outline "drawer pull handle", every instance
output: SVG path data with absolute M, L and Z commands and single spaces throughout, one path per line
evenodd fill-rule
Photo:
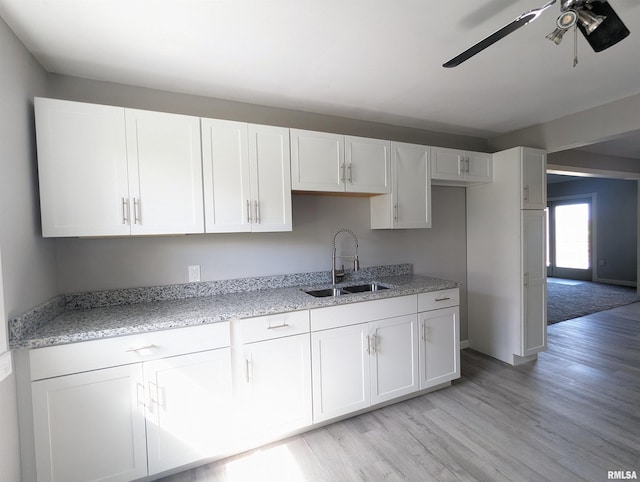
M 272 329 L 277 329 L 282 328 L 289 327 L 289 324 L 288 324 L 285 322 L 279 325 L 272 326 L 268 326 L 267 329 L 271 330 Z
M 441 298 L 436 298 L 435 301 L 437 302 L 450 300 L 452 298 L 448 297 L 443 297 Z
M 126 350 L 124 351 L 127 352 L 136 352 L 140 351 L 149 350 L 157 348 L 158 347 L 154 344 L 150 344 L 148 345 L 137 347 L 133 347 Z

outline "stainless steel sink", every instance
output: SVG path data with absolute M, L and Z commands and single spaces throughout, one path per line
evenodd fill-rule
M 322 289 L 306 291 L 304 292 L 310 295 L 316 297 L 333 297 L 340 296 L 344 294 L 350 294 L 341 288 L 328 288 L 326 289 Z
M 389 288 L 375 283 L 367 283 L 369 284 L 364 284 L 339 288 L 331 288 L 303 291 L 306 293 L 315 297 L 333 297 L 351 294 L 376 291 L 387 289 Z
M 374 283 L 367 283 L 369 284 L 364 284 L 342 288 L 347 292 L 350 293 L 358 293 L 376 291 L 388 289 L 388 287 Z

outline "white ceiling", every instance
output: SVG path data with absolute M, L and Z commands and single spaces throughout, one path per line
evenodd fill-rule
M 579 33 L 579 65 L 573 69 L 573 35 L 567 35 L 559 47 L 544 38 L 554 27 L 560 5 L 554 5 L 539 18 L 455 69 L 443 69 L 442 64 L 526 11 L 541 6 L 544 0 L 454 0 L 436 2 L 423 0 L 165 0 L 0 0 L 0 14 L 47 71 L 56 73 L 173 91 L 456 133 L 489 137 L 543 122 L 640 93 L 640 2 L 636 0 L 611 0 L 611 4 L 633 34 L 617 45 L 596 55 Z

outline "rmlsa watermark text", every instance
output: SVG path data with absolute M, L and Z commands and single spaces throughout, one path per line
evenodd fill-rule
M 637 480 L 637 474 L 635 470 L 618 470 L 614 471 L 607 471 L 607 478 L 610 480 Z

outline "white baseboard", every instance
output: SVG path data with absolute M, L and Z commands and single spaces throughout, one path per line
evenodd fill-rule
M 470 347 L 470 343 L 468 339 L 466 339 L 460 341 L 460 350 L 465 349 Z
M 636 287 L 638 283 L 629 281 L 615 280 L 610 279 L 598 278 L 597 277 L 593 279 L 594 282 L 606 284 L 610 284 L 623 286 Z

